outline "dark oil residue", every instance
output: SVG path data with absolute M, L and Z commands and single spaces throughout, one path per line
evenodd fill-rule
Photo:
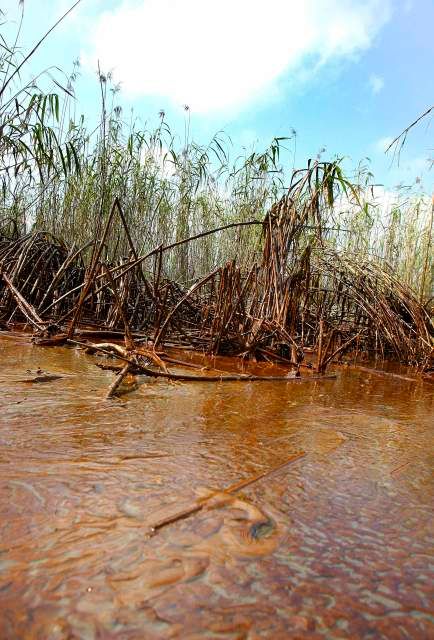
M 432 544 L 432 483 L 429 458 L 432 447 L 432 385 L 377 377 L 351 370 L 339 372 L 338 379 L 302 385 L 290 383 L 177 383 L 141 378 L 134 392 L 115 400 L 103 400 L 114 374 L 95 367 L 96 358 L 74 349 L 34 347 L 25 340 L 3 335 L 0 339 L 0 638 L 35 639 L 272 638 L 434 638 L 432 574 L 428 571 Z M 231 496 L 221 491 L 224 487 L 277 466 L 302 449 L 307 457 Z M 150 535 L 151 524 L 210 495 L 205 508 Z M 220 358 L 213 366 L 232 370 L 236 363 Z M 54 376 L 43 384 L 31 383 L 32 377 Z M 252 369 L 267 375 L 271 369 L 263 364 Z

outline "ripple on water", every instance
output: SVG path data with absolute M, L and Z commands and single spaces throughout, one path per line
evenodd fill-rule
M 46 349 L 0 337 L 2 364 L 0 410 L 0 628 L 5 639 L 196 638 L 434 638 L 432 607 L 432 484 L 430 452 L 432 448 L 432 387 L 344 372 L 337 380 L 303 385 L 174 384 L 161 381 L 143 382 L 128 396 L 109 403 L 103 397 L 114 375 L 94 366 L 95 358 L 68 348 Z M 275 467 L 301 449 L 308 456 L 231 496 L 221 489 Z M 204 508 L 151 534 L 152 523 L 198 504 Z M 40 384 L 16 383 L 37 368 L 61 378 Z M 219 368 L 235 364 L 218 360 Z

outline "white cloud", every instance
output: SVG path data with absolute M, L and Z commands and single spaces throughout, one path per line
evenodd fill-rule
M 393 141 L 393 138 L 389 136 L 386 136 L 381 138 L 375 142 L 374 147 L 376 151 L 381 153 L 385 153 L 390 145 Z
M 366 195 L 371 204 L 378 207 L 385 213 L 390 213 L 391 208 L 396 204 L 397 198 L 397 194 L 394 190 L 388 189 L 381 185 L 374 185 L 369 191 Z
M 89 31 L 90 35 L 82 56 L 85 66 L 95 69 L 97 60 L 105 70 L 113 69 L 125 92 L 132 97 L 149 95 L 167 98 L 176 104 L 189 104 L 195 113 L 237 108 L 260 96 L 273 90 L 285 71 L 308 74 L 326 63 L 351 57 L 368 48 L 372 40 L 389 17 L 390 0 L 268 0 L 194 0 L 120 0 L 116 8 L 101 13 Z
M 384 79 L 376 74 L 372 74 L 369 79 L 369 83 L 371 90 L 373 94 L 378 94 L 384 87 Z
M 426 174 L 430 167 L 430 161 L 427 157 L 420 156 L 416 157 L 413 157 L 401 159 L 400 158 L 399 167 L 403 174 L 408 178 L 422 178 Z

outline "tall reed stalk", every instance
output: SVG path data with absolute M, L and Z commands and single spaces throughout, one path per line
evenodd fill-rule
M 71 245 L 81 246 L 100 235 L 115 197 L 120 199 L 133 244 L 140 255 L 159 245 L 178 241 L 185 237 L 235 221 L 262 220 L 270 209 L 285 193 L 285 185 L 290 183 L 294 138 L 275 138 L 265 150 L 241 154 L 234 159 L 230 141 L 220 132 L 205 145 L 192 140 L 187 109 L 185 133 L 181 139 L 172 131 L 163 111 L 155 128 L 142 128 L 136 122 L 126 121 L 117 102 L 117 91 L 110 76 L 99 72 L 101 115 L 99 125 L 90 130 L 85 118 L 76 116 L 74 90 L 79 71 L 77 63 L 68 77 L 55 79 L 56 91 L 45 90 L 44 75 L 21 85 L 17 72 L 19 50 L 16 42 L 3 44 L 0 57 L 0 233 L 11 236 L 38 230 L 49 232 Z M 369 255 L 386 262 L 424 301 L 432 297 L 432 241 L 433 209 L 429 198 L 418 192 L 397 191 L 389 204 L 372 198 L 372 176 L 363 168 L 337 198 L 326 198 L 321 212 L 322 242 L 341 250 L 364 257 Z M 165 259 L 163 275 L 186 283 L 236 257 L 240 267 L 247 267 L 262 249 L 261 228 L 248 226 L 206 237 L 200 242 L 182 245 Z M 104 249 L 104 260 L 115 262 L 130 254 L 130 244 L 123 234 L 111 235 Z M 344 176 L 340 160 L 332 162 L 333 174 L 328 190 Z M 305 229 L 304 245 L 311 243 L 312 229 Z M 84 258 L 90 259 L 90 248 Z

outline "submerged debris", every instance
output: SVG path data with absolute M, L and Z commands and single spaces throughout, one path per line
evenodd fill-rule
M 42 374 L 43 375 L 38 375 L 33 377 L 20 380 L 18 380 L 18 382 L 25 383 L 45 383 L 54 381 L 62 378 L 63 376 L 58 375 Z

